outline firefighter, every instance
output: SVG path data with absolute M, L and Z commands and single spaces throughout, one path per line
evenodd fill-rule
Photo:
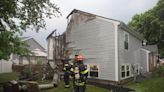
M 64 78 L 65 88 L 69 88 L 71 86 L 69 85 L 70 79 L 70 75 L 72 75 L 73 70 L 72 66 L 68 61 L 70 60 L 67 59 L 62 60 L 64 61 L 64 69 L 63 67 L 64 74 Z
M 73 92 L 85 92 L 86 86 L 86 82 L 88 74 L 88 71 L 86 65 L 83 64 L 83 57 L 80 55 L 79 54 L 76 58 L 74 68 L 74 79 L 73 83 L 74 81 L 73 85 L 74 84 L 73 88 L 74 86 Z

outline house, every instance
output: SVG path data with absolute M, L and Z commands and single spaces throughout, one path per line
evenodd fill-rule
M 43 64 L 47 63 L 47 53 L 44 47 L 41 46 L 34 38 L 30 37 L 23 37 L 21 38 L 23 42 L 24 41 L 28 46 L 27 48 L 32 54 L 29 55 L 31 56 L 24 56 L 12 55 L 12 59 L 10 60 L 12 60 L 14 64 L 19 65 L 26 65 L 30 63 L 33 64 Z
M 144 48 L 142 42 L 145 39 L 136 32 L 130 29 L 127 25 L 120 21 L 100 16 L 82 11 L 74 9 L 67 17 L 68 21 L 66 32 L 63 33 L 66 37 L 66 41 L 67 45 L 66 48 L 71 50 L 71 53 L 70 58 L 73 58 L 76 53 L 78 53 L 84 56 L 84 64 L 88 65 L 89 73 L 89 77 L 98 81 L 109 82 L 111 81 L 116 82 L 120 82 L 124 80 L 132 77 L 136 74 L 140 74 L 143 70 L 143 74 L 145 72 L 149 72 L 151 67 L 149 63 L 150 63 L 149 57 L 156 57 L 155 54 L 150 53 L 154 53 L 148 49 Z M 155 55 L 153 56 L 150 55 Z

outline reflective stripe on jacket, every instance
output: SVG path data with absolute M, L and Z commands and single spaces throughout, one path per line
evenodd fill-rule
M 85 82 L 79 82 L 81 83 L 75 82 L 75 85 L 80 86 L 84 86 L 85 84 Z

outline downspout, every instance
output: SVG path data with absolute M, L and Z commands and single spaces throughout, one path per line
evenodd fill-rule
M 120 82 L 119 77 L 119 65 L 118 52 L 118 28 L 120 27 L 117 27 L 121 24 L 117 22 L 116 23 L 115 21 L 114 26 L 115 32 L 114 30 L 115 34 L 115 80 L 116 82 Z

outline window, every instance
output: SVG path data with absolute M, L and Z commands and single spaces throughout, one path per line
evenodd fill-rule
M 90 77 L 98 77 L 98 65 L 90 65 L 90 73 L 89 71 Z
M 126 67 L 126 76 L 129 77 L 130 75 L 130 66 L 128 64 Z
M 130 77 L 130 65 L 122 65 L 121 68 L 121 78 L 126 78 Z
M 121 66 L 121 77 L 124 78 L 125 78 L 125 66 Z
M 128 48 L 129 42 L 128 44 L 129 40 L 129 36 L 128 33 L 125 33 L 124 37 L 125 35 L 124 44 L 124 49 L 128 50 Z

